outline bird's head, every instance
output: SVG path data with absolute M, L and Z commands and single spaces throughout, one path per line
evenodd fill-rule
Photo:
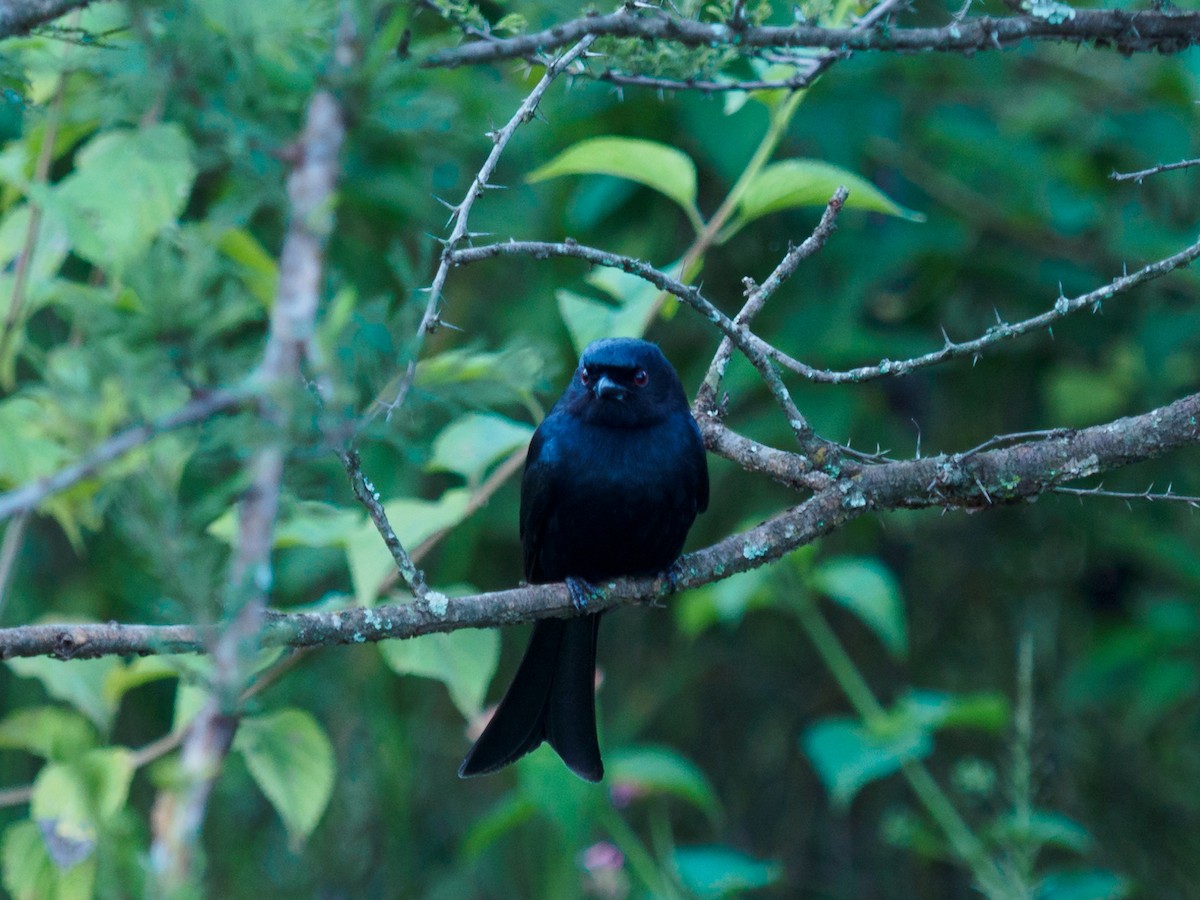
M 675 371 L 656 344 L 637 339 L 613 338 L 593 342 L 584 350 L 565 398 L 569 412 L 584 421 L 615 427 L 640 427 L 655 424 L 671 414 L 687 408 L 687 400 Z

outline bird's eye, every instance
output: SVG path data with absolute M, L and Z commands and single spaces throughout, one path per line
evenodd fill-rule
M 645 387 L 649 381 L 649 375 L 645 369 L 639 369 L 634 373 L 633 382 L 637 387 Z
M 579 374 L 580 380 L 583 385 L 588 385 L 590 381 L 590 373 L 586 367 L 581 367 Z

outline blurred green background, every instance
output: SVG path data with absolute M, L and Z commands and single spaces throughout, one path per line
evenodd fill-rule
M 1200 846 L 1200 526 L 1187 505 L 1052 496 L 979 514 L 910 512 L 871 516 L 771 567 L 604 621 L 599 716 L 609 775 L 600 787 L 576 782 L 545 749 L 495 778 L 456 779 L 473 715 L 502 691 L 524 645 L 524 630 L 377 646 L 312 651 L 291 664 L 249 699 L 251 722 L 215 787 L 203 836 L 208 897 L 488 897 L 735 895 L 829 898 L 970 897 L 970 879 L 896 769 L 920 756 L 974 832 L 1033 897 L 1193 897 Z M 33 203 L 43 208 L 35 261 L 0 362 L 0 489 L 56 470 L 123 424 L 168 412 L 201 388 L 239 383 L 260 356 L 285 216 L 285 152 L 327 62 L 338 5 L 328 0 L 135 2 L 95 6 L 31 37 L 5 40 L 0 75 L 0 306 L 10 298 Z M 831 241 L 773 298 L 755 330 L 811 365 L 840 368 L 914 355 L 982 333 L 995 319 L 1020 320 L 1189 244 L 1200 212 L 1192 171 L 1115 184 L 1108 174 L 1196 156 L 1197 53 L 1129 58 L 1086 47 L 1044 45 L 972 56 L 864 54 L 839 63 L 804 97 L 774 157 L 821 159 L 866 178 L 926 222 L 848 209 Z M 404 599 L 379 586 L 388 559 L 356 506 L 330 445 L 405 369 L 447 216 L 491 147 L 484 133 L 508 119 L 537 77 L 520 64 L 432 71 L 414 63 L 456 33 L 429 8 L 365 0 L 352 5 L 365 55 L 361 67 L 337 85 L 351 116 L 318 339 L 335 396 L 322 410 L 301 399 L 286 478 L 273 604 L 281 610 Z M 417 383 L 403 409 L 361 434 L 364 466 L 411 546 L 453 524 L 421 564 L 437 588 L 462 593 L 510 587 L 520 579 L 516 478 L 465 520 L 462 505 L 553 403 L 575 364 L 560 291 L 605 299 L 577 262 L 501 259 L 450 272 L 442 330 L 424 345 Z M 1200 335 L 1196 274 L 1182 271 L 986 355 L 895 379 L 835 388 L 790 380 L 798 404 L 822 436 L 900 457 L 966 450 L 999 433 L 1094 424 L 1161 405 L 1197 388 Z M 251 417 L 236 416 L 161 438 L 48 504 L 27 522 L 0 620 L 7 627 L 51 618 L 153 623 L 212 620 L 225 574 L 230 509 L 247 482 L 241 466 L 264 435 Z M 520 128 L 469 225 L 496 238 L 574 239 L 668 267 L 693 235 L 681 210 L 653 190 L 610 176 L 567 176 L 528 184 L 526 175 L 578 141 L 608 134 L 652 140 L 680 149 L 697 165 L 701 213 L 710 215 L 742 171 L 769 122 L 766 104 L 611 87 L 582 78 L 552 86 L 540 120 Z M 146 745 L 179 728 L 205 676 L 201 661 L 61 663 L 40 660 L 0 666 L 0 786 L 44 785 L 48 766 L 78 775 L 80 753 Z M 140 896 L 154 790 L 172 782 L 170 754 L 144 765 L 101 753 L 98 781 L 118 786 L 107 807 L 87 781 L 90 874 L 74 896 Z M 800 622 L 816 602 L 879 701 L 926 710 L 897 724 L 912 746 L 875 745 L 856 785 L 847 755 L 821 758 L 821 727 L 848 721 L 849 704 Z M 821 212 L 807 207 L 764 216 L 705 257 L 703 292 L 731 315 L 741 306 L 743 276 L 763 279 Z M 799 501 L 777 485 L 712 457 L 713 500 L 688 543 L 701 547 Z M 67 882 L 70 870 L 35 838 L 36 801 L 0 808 L 4 886 L 16 896 Z M 786 449 L 790 432 L 750 367 L 736 359 L 726 380 L 731 428 Z M 719 343 L 716 331 L 684 308 L 648 328 L 694 391 Z M 1107 477 L 1106 489 L 1200 494 L 1194 450 Z M 579 13 L 570 3 L 487 4 L 488 20 L 519 12 L 533 28 Z M 901 23 L 943 23 L 956 5 L 922 1 Z M 862 615 L 864 596 L 884 610 L 885 626 Z M 292 757 L 271 742 L 299 733 Z M 393 48 L 412 29 L 407 62 Z M 50 135 L 45 178 L 34 174 Z

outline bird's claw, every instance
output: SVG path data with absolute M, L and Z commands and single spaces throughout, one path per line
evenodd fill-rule
M 568 576 L 565 580 L 571 599 L 573 607 L 579 612 L 585 612 L 590 601 L 602 599 L 603 595 L 602 591 L 587 581 L 573 576 Z
M 673 594 L 680 590 L 681 582 L 686 573 L 682 558 L 678 558 L 658 576 L 667 582 L 668 588 L 668 592 Z

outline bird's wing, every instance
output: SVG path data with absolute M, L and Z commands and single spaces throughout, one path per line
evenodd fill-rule
M 557 476 L 547 449 L 547 432 L 546 425 L 550 420 L 549 416 L 536 431 L 531 439 L 522 480 L 520 511 L 520 538 L 523 550 L 524 572 L 526 580 L 530 583 L 540 583 L 543 579 L 538 564 L 541 546 L 545 530 L 557 501 Z

